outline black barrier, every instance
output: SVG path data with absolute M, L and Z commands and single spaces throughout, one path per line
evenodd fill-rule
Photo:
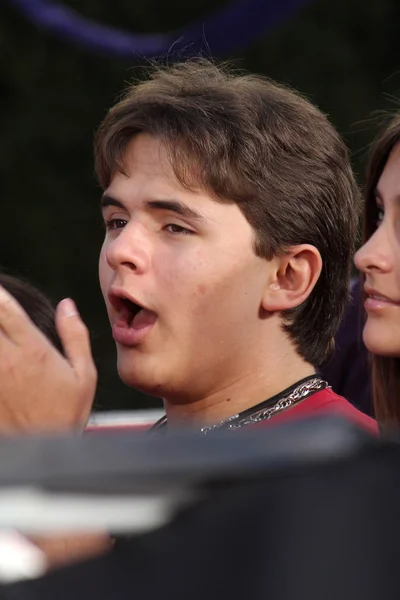
M 252 433 L 205 437 L 193 435 L 162 438 L 75 440 L 20 441 L 31 446 L 31 474 L 23 465 L 22 454 L 18 456 L 19 470 L 6 465 L 13 453 L 9 452 L 6 461 L 0 445 L 0 488 L 12 485 L 40 480 L 38 485 L 54 495 L 77 489 L 72 467 L 63 463 L 84 455 L 75 467 L 80 487 L 92 462 L 96 474 L 88 486 L 93 498 L 100 493 L 113 493 L 120 477 L 127 479 L 121 488 L 128 497 L 167 489 L 195 490 L 198 494 L 196 501 L 179 508 L 169 522 L 149 532 L 133 535 L 109 555 L 58 571 L 36 580 L 2 587 L 0 597 L 8 600 L 89 599 L 183 599 L 316 600 L 382 600 L 398 598 L 400 591 L 400 449 L 397 440 L 376 441 L 343 421 L 323 418 L 288 424 Z M 118 471 L 110 483 L 108 478 L 115 466 Z M 11 449 L 16 442 L 8 441 L 2 447 Z M 124 458 L 123 449 L 137 452 Z M 108 458 L 100 451 L 109 444 Z M 51 461 L 47 453 L 52 448 Z M 60 472 L 55 472 L 59 460 Z

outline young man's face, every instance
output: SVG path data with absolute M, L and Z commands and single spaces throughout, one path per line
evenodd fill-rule
M 197 193 L 183 189 L 177 180 L 159 141 L 149 136 L 140 135 L 131 142 L 126 153 L 126 175 L 117 173 L 103 196 L 103 214 L 107 230 L 99 262 L 100 281 L 118 351 L 118 372 L 127 384 L 151 394 L 184 402 L 202 397 L 224 387 L 251 371 L 253 360 L 261 334 L 260 322 L 261 300 L 268 281 L 269 262 L 254 255 L 253 247 L 253 231 L 236 204 L 218 203 L 201 190 Z M 140 312 L 124 298 L 144 308 Z

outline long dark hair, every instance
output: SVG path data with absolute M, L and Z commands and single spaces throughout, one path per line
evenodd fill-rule
M 400 111 L 387 121 L 372 146 L 366 176 L 363 227 L 363 244 L 375 233 L 378 216 L 378 209 L 376 203 L 375 190 L 390 154 L 395 145 L 400 141 Z M 374 406 L 376 419 L 383 424 L 391 424 L 400 425 L 400 400 L 398 396 L 400 389 L 400 358 L 371 355 Z

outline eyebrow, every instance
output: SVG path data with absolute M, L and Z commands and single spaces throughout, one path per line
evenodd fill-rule
M 123 203 L 116 199 L 106 194 L 103 194 L 100 201 L 100 207 L 102 211 L 109 206 L 114 206 L 120 208 L 125 209 L 125 207 Z
M 205 217 L 183 202 L 176 200 L 146 200 L 144 203 L 145 208 L 151 211 L 166 211 L 174 213 L 181 217 L 193 220 L 197 222 L 205 222 Z M 101 210 L 103 210 L 109 206 L 114 206 L 122 209 L 126 209 L 125 205 L 120 201 L 106 194 L 101 197 Z
M 174 200 L 147 200 L 144 205 L 150 210 L 159 210 L 171 212 L 176 214 L 183 218 L 187 218 L 198 222 L 202 222 L 206 220 L 203 215 L 202 215 L 186 204 L 180 201 Z

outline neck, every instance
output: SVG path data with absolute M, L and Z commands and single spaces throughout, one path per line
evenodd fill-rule
M 291 356 L 281 357 L 277 360 L 265 361 L 262 366 L 250 368 L 242 372 L 240 376 L 233 377 L 225 381 L 223 386 L 213 391 L 208 395 L 186 403 L 181 401 L 175 402 L 171 399 L 164 399 L 164 403 L 168 420 L 169 427 L 197 425 L 203 426 L 213 424 L 245 410 L 278 394 L 302 379 L 316 373 L 313 366 L 306 362 L 296 354 L 295 357 Z

